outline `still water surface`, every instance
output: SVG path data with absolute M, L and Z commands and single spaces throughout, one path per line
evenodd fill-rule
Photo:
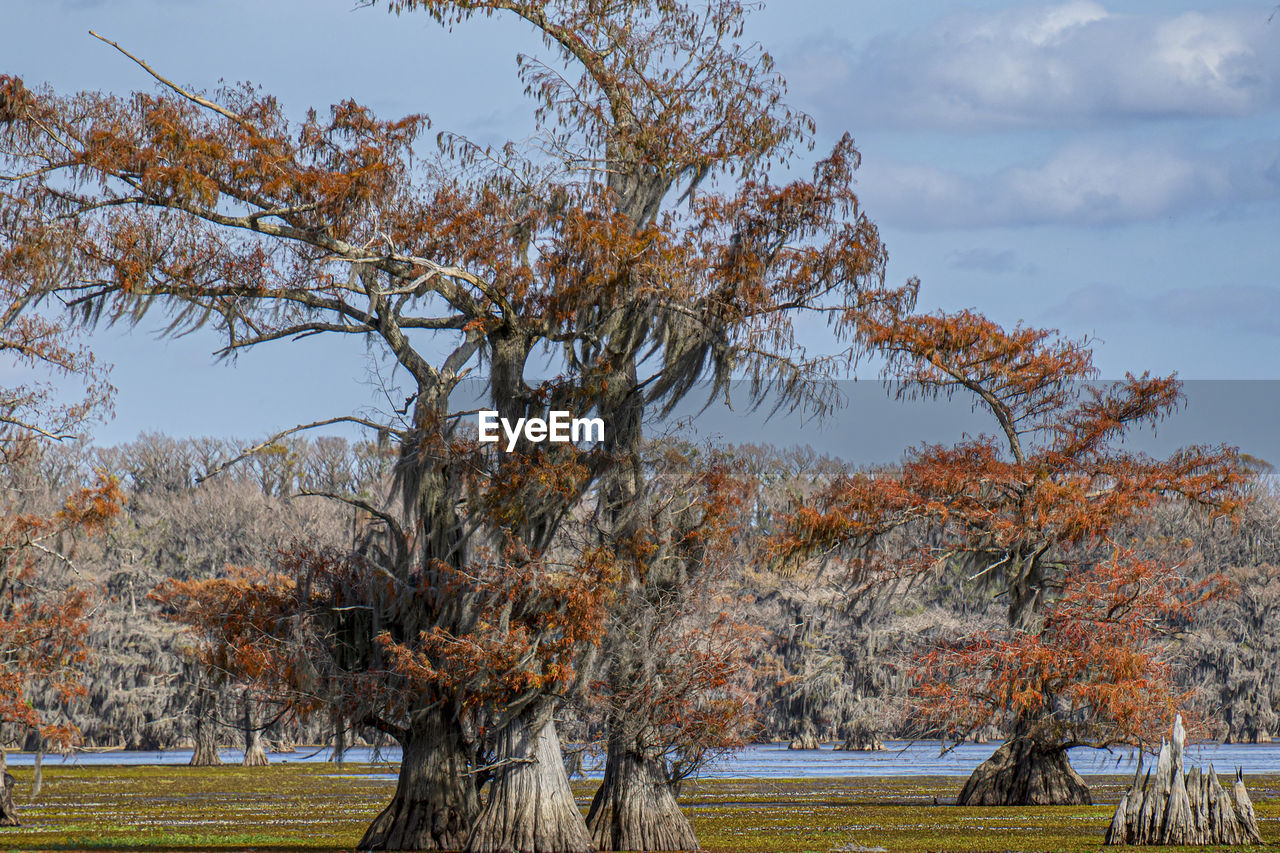
M 885 751 L 867 753 L 838 751 L 828 748 L 810 751 L 791 751 L 782 744 L 756 744 L 725 756 L 704 770 L 703 778 L 772 778 L 942 775 L 965 776 L 994 752 L 998 744 L 964 744 L 942 756 L 938 741 L 901 742 L 889 740 Z M 1188 746 L 1188 765 L 1207 766 L 1211 761 L 1219 773 L 1226 774 L 1241 766 L 1246 774 L 1280 774 L 1280 743 L 1261 745 L 1225 745 L 1213 743 Z M 161 752 L 81 752 L 66 756 L 46 755 L 45 765 L 186 764 L 191 758 L 191 750 L 173 750 Z M 1069 753 L 1073 766 L 1083 775 L 1132 773 L 1136 766 L 1136 755 L 1128 749 L 1105 751 L 1077 748 Z M 351 748 L 346 755 L 347 762 L 365 763 L 375 759 L 394 765 L 400 760 L 399 748 L 384 748 L 377 757 L 370 748 Z M 270 754 L 273 762 L 324 762 L 330 760 L 331 750 L 325 749 Z M 8 762 L 15 765 L 31 765 L 32 754 L 9 753 Z M 236 750 L 222 750 L 223 762 L 238 763 L 242 754 Z M 600 777 L 600 767 L 587 771 L 587 777 Z

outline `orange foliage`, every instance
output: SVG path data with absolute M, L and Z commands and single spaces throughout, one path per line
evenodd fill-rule
M 32 684 L 42 684 L 59 700 L 66 703 L 86 693 L 80 681 L 89 657 L 88 640 L 90 597 L 84 589 L 51 586 L 40 569 L 65 560 L 52 546 L 63 537 L 79 533 L 98 534 L 120 510 L 124 499 L 115 479 L 104 479 L 92 488 L 83 489 L 68 498 L 63 508 L 48 517 L 7 511 L 0 526 L 0 723 L 9 722 L 39 730 L 49 741 L 65 747 L 77 733 L 73 727 L 46 722 L 28 700 L 27 692 Z
M 75 729 L 44 719 L 29 702 L 30 688 L 40 683 L 58 700 L 67 702 L 84 693 L 80 681 L 88 655 L 89 592 L 65 584 L 59 577 L 70 563 L 61 550 L 62 541 L 83 534 L 99 534 L 119 511 L 124 499 L 115 480 L 106 478 L 69 496 L 59 510 L 30 512 L 10 486 L 11 473 L 40 451 L 42 442 L 75 437 L 89 421 L 109 415 L 112 387 L 106 382 L 106 371 L 77 340 L 69 324 L 35 312 L 43 295 L 40 283 L 63 268 L 65 257 L 43 253 L 27 242 L 21 215 L 9 216 L 7 204 L 0 218 L 0 352 L 6 357 L 8 374 L 19 377 L 18 384 L 0 389 L 0 477 L 6 482 L 4 513 L 0 521 L 0 720 L 39 730 L 51 742 L 65 746 L 75 738 Z M 0 76 L 0 128 L 29 96 L 14 79 Z M 80 399 L 61 402 L 70 386 L 80 386 Z M 47 223 L 36 229 L 40 234 L 52 233 L 57 228 Z
M 1168 620 L 1183 617 L 1210 598 L 1226 594 L 1230 589 L 1222 578 L 1190 585 L 1175 567 L 1116 547 L 1111 557 L 1065 579 L 1061 596 L 1045 607 L 1043 624 L 1036 632 L 983 632 L 940 643 L 916 662 L 914 697 L 925 728 L 959 740 L 989 725 L 1012 726 L 1031 723 L 1027 733 L 1043 742 L 1101 747 L 1117 743 L 1153 743 L 1167 729 L 1176 713 L 1183 712 L 1190 695 L 1179 692 L 1160 642 L 1167 633 Z
M 459 710 L 494 710 L 530 692 L 551 689 L 573 679 L 576 656 L 600 636 L 611 565 L 605 553 L 593 550 L 571 565 L 504 562 L 470 565 L 466 572 L 438 562 L 427 572 L 403 582 L 369 559 L 353 553 L 316 552 L 297 545 L 281 555 L 278 572 L 239 568 L 218 579 L 165 582 L 151 596 L 197 636 L 201 659 L 215 670 L 260 687 L 266 696 L 303 714 L 331 704 L 353 721 L 395 732 L 414 709 L 440 700 L 455 703 Z M 465 605 L 468 612 L 448 625 L 439 612 Z M 429 627 L 412 630 L 414 621 Z
M 899 467 L 845 475 L 805 506 L 796 508 L 771 546 L 777 559 L 841 552 L 866 583 L 950 567 L 997 586 L 1008 602 L 1008 630 L 947 640 L 922 660 L 916 694 L 925 720 L 957 737 L 994 722 L 1076 744 L 1139 740 L 1164 723 L 1175 702 L 1158 640 L 1161 622 L 1204 593 L 1155 556 L 1141 557 L 1111 541 L 1163 501 L 1180 500 L 1202 508 L 1212 517 L 1233 515 L 1241 505 L 1251 475 L 1233 447 L 1192 447 L 1158 460 L 1123 447 L 1123 439 L 1138 427 L 1153 426 L 1174 411 L 1183 398 L 1176 378 L 1129 377 L 1118 383 L 1099 384 L 1087 341 L 1064 340 L 1053 331 L 1021 327 L 1008 331 L 975 312 L 912 314 L 913 286 L 850 311 L 845 318 L 855 337 L 886 360 L 886 378 L 899 383 L 900 396 L 963 396 L 994 419 L 998 432 L 946 445 L 914 447 Z M 888 554 L 876 545 L 885 533 L 906 526 L 922 544 L 906 556 Z

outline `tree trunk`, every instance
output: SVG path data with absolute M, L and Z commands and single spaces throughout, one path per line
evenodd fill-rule
M 1239 771 L 1230 797 L 1222 787 L 1212 766 L 1204 775 L 1197 766 L 1184 776 L 1183 757 L 1186 733 L 1179 715 L 1174 722 L 1172 741 L 1163 741 L 1154 777 L 1150 771 L 1143 776 L 1141 761 L 1129 791 L 1124 794 L 1105 837 L 1106 845 L 1238 845 L 1262 842 L 1253 807 Z
M 213 690 L 201 687 L 199 691 L 199 695 L 194 712 L 195 727 L 194 732 L 194 750 L 189 766 L 218 766 L 222 764 L 217 745 L 217 695 Z
M 489 797 L 466 847 L 468 853 L 591 853 L 596 850 L 582 815 L 576 804 L 562 760 L 559 741 L 548 702 L 537 702 L 521 713 L 498 734 L 497 760 Z
M 358 845 L 359 850 L 460 850 L 465 844 L 479 810 L 479 801 L 470 765 L 471 750 L 460 727 L 443 713 L 437 711 L 424 714 L 401 739 L 402 757 L 397 787 L 392 801 L 373 822 Z
M 0 827 L 11 826 L 20 826 L 12 798 L 12 793 L 15 782 L 14 777 L 7 772 L 7 763 L 4 749 L 0 746 Z
M 333 746 L 330 760 L 340 767 L 344 764 L 347 747 L 346 736 L 347 729 L 345 718 L 334 708 L 331 712 L 332 742 Z
M 243 717 L 242 724 L 244 740 L 244 749 L 243 766 L 252 767 L 267 766 L 269 761 L 263 746 L 261 729 L 256 724 L 253 712 L 253 703 L 248 691 L 246 690 L 243 699 Z
M 787 749 L 794 750 L 816 750 L 822 748 L 816 732 L 811 723 L 806 720 L 802 725 L 800 730 L 789 744 Z
M 596 845 L 603 851 L 689 851 L 699 849 L 695 833 L 679 806 L 660 759 L 642 755 L 627 738 L 610 737 L 603 780 L 591 803 L 587 824 Z
M 886 749 L 873 724 L 864 718 L 853 723 L 843 743 L 836 746 L 836 750 L 857 751 L 882 751 Z
M 43 739 L 41 739 L 40 749 L 35 752 L 33 766 L 33 776 L 31 786 L 30 798 L 32 802 L 40 795 L 43 785 L 43 768 L 44 746 Z
M 282 723 L 278 722 L 271 729 L 271 736 L 266 738 L 269 751 L 276 753 L 289 753 L 297 751 L 294 737 L 285 727 Z
M 1022 736 L 1006 742 L 986 761 L 972 772 L 957 800 L 958 805 L 1012 806 L 1019 805 L 1091 805 L 1089 788 L 1071 766 L 1064 747 L 1039 743 L 1031 737 Z

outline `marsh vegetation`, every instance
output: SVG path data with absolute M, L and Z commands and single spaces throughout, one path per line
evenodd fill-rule
M 43 792 L 35 802 L 27 802 L 33 768 L 13 767 L 25 826 L 0 833 L 0 850 L 61 849 L 352 849 L 394 788 L 383 765 L 274 764 L 269 768 L 157 766 L 47 767 Z M 1099 851 L 1110 816 L 1129 780 L 1125 777 L 1088 777 L 1095 802 L 1092 806 L 1044 807 L 959 807 L 951 805 L 962 780 L 955 777 L 691 780 L 682 789 L 680 803 L 709 853 L 881 849 L 889 851 Z M 1265 841 L 1280 843 L 1280 775 L 1249 777 Z M 574 781 L 576 804 L 585 812 L 598 781 Z

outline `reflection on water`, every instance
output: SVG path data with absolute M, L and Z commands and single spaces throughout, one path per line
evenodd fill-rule
M 791 751 L 781 744 L 756 744 L 725 756 L 704 770 L 702 776 L 710 778 L 773 778 L 888 776 L 965 776 L 992 754 L 999 744 L 963 744 L 943 756 L 937 741 L 901 742 L 889 741 L 886 750 L 871 753 L 838 751 L 829 747 L 811 751 Z M 1241 766 L 1246 774 L 1280 774 L 1280 743 L 1260 745 L 1224 745 L 1214 743 L 1188 746 L 1187 764 L 1205 766 L 1212 762 L 1219 773 L 1226 774 Z M 187 764 L 192 756 L 190 749 L 159 752 L 81 752 L 66 756 L 46 755 L 45 765 Z M 1077 748 L 1070 751 L 1072 765 L 1083 775 L 1132 773 L 1136 766 L 1136 754 L 1127 748 L 1108 751 Z M 383 748 L 377 757 L 370 748 L 349 748 L 345 757 L 350 763 L 368 763 L 376 758 L 393 765 L 400 760 L 399 748 Z M 327 762 L 332 757 L 328 748 L 271 754 L 272 762 Z M 31 765 L 32 754 L 10 753 L 7 761 L 14 765 Z M 242 754 L 236 750 L 221 750 L 223 762 L 238 764 Z M 600 777 L 600 767 L 591 768 L 588 761 L 588 777 Z

